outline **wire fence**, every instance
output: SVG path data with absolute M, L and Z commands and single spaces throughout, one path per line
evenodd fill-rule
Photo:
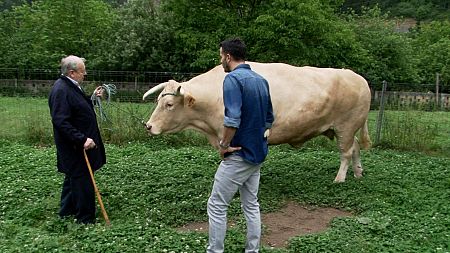
M 142 102 L 142 95 L 149 89 L 160 83 L 165 82 L 171 79 L 181 82 L 188 80 L 201 73 L 161 72 L 139 71 L 110 71 L 90 70 L 85 78 L 84 85 L 88 91 L 102 84 L 114 84 L 117 89 L 117 93 L 112 99 L 117 102 Z M 416 109 L 433 110 L 450 110 L 450 85 L 434 84 L 394 83 L 389 83 L 385 92 L 385 102 L 387 107 L 391 109 L 401 109 L 406 106 Z M 29 69 L 7 68 L 0 68 L 0 96 L 47 97 L 53 83 L 59 77 L 60 73 L 58 69 Z M 382 82 L 379 83 L 370 83 L 370 87 L 372 92 L 372 109 L 379 109 L 382 86 Z
M 90 70 L 84 80 L 84 85 L 88 90 L 103 84 L 114 84 L 117 89 L 117 94 L 113 97 L 114 101 L 133 102 L 141 102 L 143 93 L 152 87 L 160 83 L 165 82 L 171 79 L 179 81 L 187 81 L 200 73 L 163 72 L 116 71 L 108 71 Z M 54 82 L 60 75 L 60 71 L 56 69 L 33 69 L 27 70 L 11 68 L 0 68 L 0 95 L 5 96 L 16 96 L 47 97 L 50 90 Z
M 442 92 L 448 91 L 448 87 L 433 84 L 416 85 L 394 84 L 386 82 L 385 89 L 378 89 L 379 84 L 371 84 L 372 98 L 371 110 L 369 118 L 369 128 L 375 144 L 404 149 L 412 149 L 419 147 L 423 150 L 430 150 L 448 154 L 450 149 L 450 123 L 449 119 L 450 103 L 450 94 Z M 54 82 L 59 76 L 59 71 L 46 69 L 25 71 L 16 69 L 0 69 L 0 130 L 0 139 L 24 140 L 34 144 L 44 145 L 51 144 L 53 140 L 51 123 L 47 101 L 48 94 Z M 110 143 L 122 144 L 132 140 L 145 141 L 149 138 L 141 122 L 148 120 L 154 106 L 151 102 L 157 95 L 153 95 L 148 99 L 146 104 L 142 103 L 142 96 L 145 91 L 158 84 L 173 79 L 180 82 L 188 80 L 199 74 L 196 73 L 106 71 L 90 71 L 86 77 L 85 86 L 88 94 L 101 84 L 114 84 L 117 88 L 117 92 L 112 98 L 111 104 L 107 110 L 112 122 L 99 122 L 103 138 Z M 173 145 L 182 140 L 180 136 L 163 139 Z M 184 140 L 193 140 L 190 135 Z M 438 87 L 439 93 L 433 92 Z M 400 87 L 406 87 L 404 92 Z M 381 110 L 385 112 L 380 115 Z

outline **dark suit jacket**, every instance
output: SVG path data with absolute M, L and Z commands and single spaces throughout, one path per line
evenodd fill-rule
M 48 101 L 52 120 L 55 141 L 57 152 L 57 167 L 59 171 L 73 177 L 88 175 L 88 171 L 83 152 L 83 146 L 88 137 L 94 140 L 97 148 L 86 150 L 92 169 L 97 170 L 106 163 L 105 151 L 98 127 L 95 112 L 90 98 L 83 93 L 74 83 L 65 76 L 61 76 L 54 84 L 50 93 Z

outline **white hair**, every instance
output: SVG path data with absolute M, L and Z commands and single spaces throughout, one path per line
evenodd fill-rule
M 68 75 L 68 72 L 71 70 L 78 70 L 78 65 L 79 63 L 83 63 L 84 65 L 85 59 L 83 58 L 81 58 L 77 56 L 71 55 L 69 55 L 61 60 L 61 74 L 66 75 Z

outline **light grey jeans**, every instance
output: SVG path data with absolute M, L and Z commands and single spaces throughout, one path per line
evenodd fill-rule
M 235 155 L 231 155 L 221 162 L 215 175 L 213 187 L 211 194 L 208 200 L 207 208 L 209 219 L 209 241 L 207 249 L 207 253 L 220 253 L 224 251 L 224 242 L 227 226 L 227 209 L 235 193 L 239 190 L 240 194 L 241 206 L 245 216 L 247 224 L 247 239 L 245 247 L 245 252 L 250 253 L 259 252 L 261 233 L 261 222 L 259 205 L 257 197 L 260 178 L 260 169 L 262 164 L 255 165 L 245 161 L 239 156 Z

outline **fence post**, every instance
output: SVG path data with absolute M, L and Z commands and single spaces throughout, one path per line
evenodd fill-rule
M 435 92 L 436 96 L 436 108 L 439 108 L 439 73 L 436 73 L 436 94 Z
M 383 83 L 380 101 L 380 106 L 378 115 L 377 119 L 376 134 L 376 138 L 375 142 L 377 145 L 380 141 L 380 137 L 382 128 L 384 109 L 385 97 L 385 92 L 387 87 L 387 83 L 385 80 L 381 83 Z
M 15 89 L 16 91 L 18 87 L 19 72 L 19 70 L 17 67 L 16 69 L 16 78 L 14 79 Z

